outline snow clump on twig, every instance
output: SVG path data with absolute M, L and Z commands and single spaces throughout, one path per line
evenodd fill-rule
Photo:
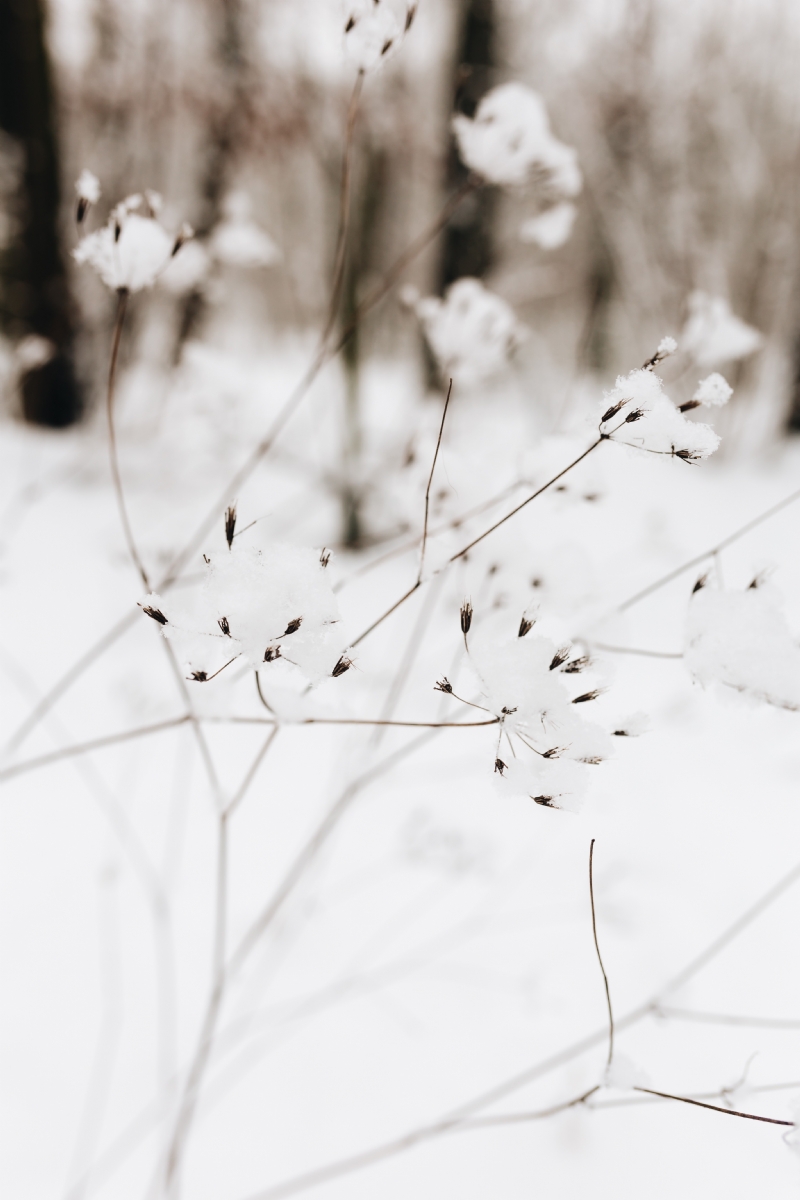
M 643 368 L 618 377 L 614 389 L 604 392 L 604 411 L 598 428 L 604 438 L 653 453 L 672 455 L 690 463 L 706 458 L 718 448 L 721 439 L 710 426 L 688 420 L 664 392 L 662 379 L 651 370 Z
M 153 286 L 172 258 L 193 235 L 191 228 L 185 224 L 176 236 L 169 233 L 156 218 L 162 200 L 157 193 L 147 192 L 144 198 L 138 194 L 130 195 L 113 209 L 106 226 L 82 239 L 72 254 L 78 263 L 87 263 L 93 267 L 107 286 L 116 291 L 136 292 Z
M 509 355 L 525 338 L 526 330 L 518 321 L 512 308 L 502 299 L 487 289 L 476 279 L 465 277 L 452 284 L 443 299 L 429 296 L 415 302 L 414 307 L 431 349 L 444 376 L 451 377 L 455 382 L 468 385 L 482 381 L 500 370 L 506 365 Z
M 746 357 L 762 347 L 763 337 L 759 331 L 747 324 L 733 313 L 727 300 L 722 297 L 711 296 L 701 291 L 694 291 L 689 298 L 689 315 L 681 337 L 682 348 L 691 354 L 697 364 L 703 366 Z
M 568 201 L 564 201 L 547 209 L 536 216 L 525 220 L 519 230 L 520 240 L 526 243 L 538 245 L 541 249 L 548 250 L 556 249 L 565 244 L 571 235 L 577 213 L 576 205 Z
M 142 610 L 159 624 L 165 637 L 174 641 L 198 682 L 210 678 L 225 662 L 242 657 L 254 668 L 281 661 L 293 665 L 312 683 L 348 669 L 342 665 L 346 645 L 339 610 L 324 563 L 328 560 L 315 549 L 272 543 L 262 547 L 232 543 L 229 548 L 204 555 L 207 571 L 201 593 L 185 601 L 173 596 L 167 601 L 156 595 L 146 597 Z
M 215 229 L 210 242 L 210 251 L 214 258 L 227 265 L 252 269 L 272 265 L 282 257 L 279 249 L 266 232 L 251 219 L 251 200 L 245 192 L 233 192 L 226 197 L 223 208 L 224 218 Z
M 348 60 L 361 71 L 366 73 L 376 68 L 396 53 L 412 25 L 416 12 L 417 4 L 408 0 L 347 0 L 344 6 L 344 27 L 345 49 Z
M 686 666 L 695 679 L 704 684 L 717 683 L 772 705 L 795 711 L 800 710 L 800 649 L 792 635 L 778 599 L 772 589 L 761 587 L 755 579 L 748 589 L 741 591 L 727 591 L 701 586 L 697 587 L 690 602 L 687 622 L 685 660 Z
M 545 105 L 538 93 L 521 84 L 512 82 L 494 88 L 481 99 L 473 120 L 460 113 L 453 117 L 452 124 L 461 158 L 466 165 L 489 183 L 504 185 L 520 185 L 539 175 L 548 189 L 561 197 L 575 196 L 581 191 L 582 179 L 575 150 L 561 142 L 552 134 Z
M 498 788 L 509 793 L 527 795 L 542 806 L 578 811 L 590 778 L 590 769 L 611 754 L 611 738 L 603 728 L 585 718 L 586 704 L 598 698 L 601 690 L 589 685 L 583 672 L 589 664 L 585 657 L 571 658 L 570 646 L 558 648 L 549 638 L 523 635 L 503 643 L 487 643 L 470 648 L 470 659 L 481 680 L 485 703 L 509 738 L 515 754 L 507 753 L 501 743 L 495 767 Z

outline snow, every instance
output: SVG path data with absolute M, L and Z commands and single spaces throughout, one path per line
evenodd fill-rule
M 428 342 L 444 377 L 452 377 L 455 382 L 469 386 L 482 382 L 504 368 L 511 353 L 525 338 L 526 332 L 507 303 L 489 290 L 477 279 L 463 278 L 454 282 L 448 289 L 444 298 L 427 297 L 417 301 L 414 306 Z
M 685 660 L 688 669 L 700 683 L 719 684 L 766 703 L 795 711 L 800 710 L 800 647 L 791 632 L 778 598 L 770 587 L 750 586 L 744 591 L 728 591 L 704 586 L 695 592 L 690 602 L 687 624 Z
M 106 226 L 84 237 L 72 254 L 78 263 L 91 265 L 110 289 L 136 292 L 153 286 L 173 255 L 175 240 L 152 215 L 140 215 L 137 211 L 142 205 L 142 197 L 135 193 L 115 207 Z M 148 206 L 157 211 L 160 201 L 154 193 L 148 193 Z
M 651 370 L 637 369 L 625 376 L 618 377 L 614 388 L 604 393 L 600 432 L 610 440 L 653 453 L 670 455 L 691 463 L 706 458 L 718 448 L 721 440 L 710 426 L 687 419 L 664 392 L 662 379 Z
M 714 1094 L 737 1079 L 753 1053 L 752 1088 L 800 1079 L 794 1031 L 681 1020 L 675 1010 L 791 1018 L 800 1003 L 800 980 L 790 954 L 799 898 L 792 888 L 645 1017 L 622 1023 L 794 866 L 799 832 L 797 713 L 692 677 L 685 661 L 605 652 L 596 643 L 675 653 L 683 648 L 687 611 L 717 590 L 710 584 L 690 598 L 698 566 L 620 614 L 618 604 L 726 537 L 797 488 L 798 448 L 788 443 L 765 461 L 712 460 L 700 470 L 604 445 L 451 570 L 436 576 L 358 647 L 356 667 L 307 691 L 305 672 L 279 659 L 259 667 L 263 692 L 282 727 L 231 822 L 229 937 L 235 946 L 333 806 L 362 779 L 340 822 L 228 997 L 182 1180 L 186 1200 L 242 1199 L 299 1173 L 406 1133 L 532 1067 L 537 1072 L 488 1112 L 534 1112 L 605 1082 L 606 1004 L 592 940 L 587 871 L 591 837 L 599 937 L 619 1023 L 614 1068 L 630 1059 L 661 1091 Z M 92 1186 L 99 1200 L 141 1200 L 150 1185 L 162 1133 L 163 1074 L 188 1061 L 208 993 L 216 854 L 214 797 L 189 723 L 4 779 L 0 864 L 3 955 L 4 1187 L 18 1200 L 64 1193 L 94 1154 L 71 1166 L 97 1061 L 107 1090 Z M 55 437 L 6 421 L 0 445 L 3 724 L 9 737 L 56 679 L 69 674 L 70 686 L 6 764 L 180 715 L 183 708 L 157 623 L 135 608 L 142 588 L 121 544 L 101 422 Z M 776 1129 L 608 1089 L 569 1114 L 495 1130 L 465 1130 L 318 1189 L 333 1200 L 440 1195 L 519 1200 L 543 1179 L 569 1198 L 602 1187 L 621 1200 L 753 1194 L 795 1198 L 798 1166 Z M 332 370 L 311 393 L 275 455 L 239 489 L 236 549 L 291 547 L 307 573 L 333 591 L 348 639 L 386 610 L 416 579 L 422 501 L 442 413 L 398 362 L 383 362 L 366 375 L 362 394 L 369 518 L 379 544 L 340 552 L 316 575 L 320 547 L 337 541 L 341 515 L 328 479 L 345 381 Z M 121 378 L 119 439 L 133 527 L 156 580 L 261 435 L 304 367 L 309 346 L 236 351 L 197 346 L 159 394 L 131 373 Z M 509 499 L 451 531 L 457 549 L 585 448 L 585 430 L 550 437 L 529 411 L 489 384 L 476 394 L 454 393 L 436 472 L 434 522 L 444 524 L 524 478 Z M 533 728 L 545 698 L 574 723 L 558 744 L 607 737 L 610 751 L 599 765 L 500 749 L 507 771 L 494 772 L 498 730 L 298 726 L 303 718 L 376 718 L 395 690 L 394 717 L 406 721 L 488 719 L 433 688 L 443 671 L 466 700 L 485 704 L 472 660 L 483 668 L 493 708 L 521 700 Z M 206 684 L 185 683 L 227 799 L 235 795 L 270 732 L 247 660 Z M 800 626 L 796 506 L 786 508 L 718 556 L 729 595 L 771 596 L 746 586 L 768 561 L 784 600 L 758 616 L 759 638 L 782 610 L 791 641 Z M 197 550 L 178 584 L 159 592 L 167 617 L 203 607 L 212 570 Z M 750 1093 L 748 1110 L 787 1119 L 793 1089 Z M 128 630 L 76 678 L 73 663 L 127 614 Z M 222 511 L 203 548 L 213 565 L 230 561 Z M 203 629 L 220 652 L 227 595 L 220 588 Z M 140 851 L 165 883 L 168 926 L 148 890 Z M 292 601 L 268 625 L 256 601 L 246 607 L 254 630 L 272 635 Z M 458 611 L 467 594 L 475 609 L 465 652 Z M 596 662 L 573 675 L 561 668 L 588 653 Z M 321 618 L 331 598 L 309 584 Z M 583 688 L 602 691 L 595 701 L 571 705 Z M 551 672 L 552 657 L 569 644 L 571 654 Z M 553 809 L 529 797 L 558 793 Z M 415 461 L 402 467 L 410 430 Z M 173 1012 L 178 1039 L 159 1020 Z M 536 623 L 518 639 L 522 613 Z
M 100 200 L 101 191 L 99 179 L 89 170 L 84 167 L 75 183 L 75 191 L 79 200 L 83 200 L 90 205 L 95 204 Z
M 547 188 L 558 197 L 573 197 L 581 190 L 582 180 L 575 150 L 553 136 L 544 102 L 536 92 L 519 83 L 507 83 L 493 89 L 481 99 L 473 120 L 459 113 L 453 117 L 452 124 L 461 158 L 466 165 L 488 182 L 500 185 L 518 185 L 528 182 L 536 174 L 542 175 Z
M 681 337 L 682 348 L 690 354 L 699 366 L 709 366 L 729 360 L 735 360 L 749 356 L 764 345 L 762 334 L 733 313 L 729 303 L 724 297 L 709 295 L 701 291 L 694 291 L 689 298 L 689 315 Z
M 224 207 L 224 218 L 216 227 L 211 238 L 209 247 L 212 255 L 219 261 L 227 265 L 252 269 L 272 265 L 280 259 L 280 251 L 268 234 L 251 218 L 251 202 L 246 193 L 236 192 L 227 196 Z
M 698 404 L 707 407 L 721 407 L 725 405 L 733 394 L 733 390 L 722 375 L 715 372 L 699 382 L 698 386 L 692 397 Z
M 570 238 L 577 213 L 576 205 L 566 201 L 555 205 L 536 216 L 528 219 L 521 225 L 519 235 L 523 242 L 535 244 L 546 250 L 555 249 L 565 244 Z
M 413 22 L 417 4 L 408 0 L 346 0 L 343 19 L 345 52 L 348 61 L 360 70 L 366 72 L 373 71 L 396 54 Z

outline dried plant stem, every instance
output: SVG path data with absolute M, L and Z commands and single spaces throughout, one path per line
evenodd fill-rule
M 46 754 L 14 764 L 0 771 L 0 782 L 32 770 L 49 765 L 58 761 L 87 753 L 113 745 L 137 739 L 185 724 L 191 719 L 188 713 L 167 720 L 64 747 Z
M 549 480 L 503 517 L 471 541 L 448 560 L 453 562 L 467 554 L 469 551 L 547 490 L 554 484 L 582 461 L 608 438 L 601 436 L 561 471 Z
M 218 817 L 217 838 L 217 864 L 212 971 L 212 983 L 194 1055 L 186 1079 L 165 1157 L 164 1178 L 164 1191 L 166 1196 L 178 1194 L 179 1172 L 183 1151 L 195 1113 L 202 1079 L 211 1053 L 217 1024 L 224 997 L 226 981 L 224 966 L 226 947 L 228 890 L 228 821 L 226 812 L 222 812 Z
M 792 1018 L 781 1018 L 713 1013 L 679 1008 L 658 1006 L 657 1015 L 663 1018 L 710 1024 L 773 1029 L 800 1029 L 800 1019 Z
M 698 566 L 712 557 L 788 506 L 800 499 L 800 488 L 737 529 L 708 550 L 690 559 L 631 596 L 619 604 L 611 612 L 616 613 L 625 611 L 694 567 Z
M 640 1093 L 683 1103 L 718 1112 L 735 1117 L 781 1126 L 794 1127 L 794 1121 L 782 1120 L 744 1112 L 725 1107 L 715 1105 L 695 1099 L 637 1086 L 632 1089 Z
M 419 568 L 417 582 L 418 586 L 422 581 L 428 533 L 429 507 L 430 493 L 439 451 L 442 439 L 447 412 L 452 392 L 453 381 L 451 377 L 448 387 L 440 426 L 425 494 L 424 518 Z
M 164 1190 L 167 1195 L 177 1194 L 181 1159 L 194 1117 L 202 1083 L 214 1044 L 216 1030 L 225 995 L 228 977 L 225 965 L 227 950 L 227 921 L 229 874 L 229 821 L 247 793 L 263 760 L 274 742 L 279 730 L 274 727 L 254 758 L 241 784 L 228 804 L 219 810 L 217 822 L 217 862 L 212 961 L 212 980 L 205 1012 L 193 1057 L 187 1075 L 165 1157 L 164 1178 Z
M 608 1038 L 609 1042 L 606 1069 L 611 1066 L 614 1048 L 614 1022 L 609 983 L 600 950 L 597 932 L 596 913 L 594 894 L 593 871 L 593 862 L 595 839 L 592 839 L 590 844 L 589 865 L 589 885 L 591 909 L 593 938 L 599 966 L 603 977 L 608 1013 L 609 1031 Z
M 150 582 L 133 535 L 126 504 L 119 466 L 116 437 L 114 408 L 117 368 L 120 344 L 129 294 L 127 288 L 120 288 L 117 293 L 117 306 L 112 336 L 111 349 L 106 398 L 106 408 L 109 444 L 109 455 L 111 472 L 118 510 L 129 554 L 140 575 L 145 588 L 150 590 Z
M 682 660 L 684 656 L 682 652 L 668 652 L 639 648 L 618 646 L 587 640 L 587 644 L 593 649 L 608 653 L 625 654 L 644 657 L 673 660 Z M 585 640 L 576 637 L 575 641 Z

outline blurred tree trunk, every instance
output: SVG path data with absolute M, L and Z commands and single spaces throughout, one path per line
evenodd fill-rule
M 440 270 L 440 290 L 462 276 L 482 277 L 489 271 L 494 262 L 492 230 L 497 204 L 497 189 L 484 187 L 471 195 L 459 206 L 445 230 Z M 495 0 L 468 0 L 464 5 L 454 83 L 454 109 L 472 118 L 481 96 L 492 87 L 496 62 L 497 20 Z M 455 146 L 451 145 L 447 174 L 448 195 L 464 184 L 469 173 L 459 159 Z
M 22 380 L 22 408 L 27 421 L 55 427 L 68 426 L 80 416 L 81 400 L 75 377 L 72 354 L 75 321 L 59 234 L 60 190 L 58 150 L 50 66 L 45 41 L 43 0 L 0 0 L 0 126 L 19 148 L 22 156 L 21 174 L 13 197 L 17 231 L 0 255 L 0 316 L 6 333 L 15 341 L 32 334 L 48 339 L 55 350 L 48 361 L 27 371 Z
M 248 114 L 247 98 L 249 67 L 244 45 L 242 1 L 236 0 L 214 0 L 212 10 L 218 25 L 215 68 L 218 78 L 220 98 L 212 110 L 208 124 L 203 174 L 200 185 L 200 211 L 195 223 L 198 237 L 206 239 L 220 221 L 223 203 L 241 147 Z M 174 357 L 178 360 L 185 341 L 196 334 L 202 323 L 206 308 L 205 294 L 200 287 L 187 294 L 182 303 Z

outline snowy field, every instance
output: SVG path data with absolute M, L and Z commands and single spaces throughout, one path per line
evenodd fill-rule
M 159 625 L 136 608 L 146 594 L 126 552 L 110 483 L 103 421 L 66 435 L 2 426 L 2 729 L 12 737 L 2 773 L 3 1193 L 18 1199 L 148 1196 L 208 1001 L 214 938 L 218 805 L 239 797 L 229 823 L 226 957 L 235 953 L 286 879 L 286 891 L 228 982 L 186 1152 L 182 1187 L 190 1200 L 229 1200 L 295 1194 L 271 1187 L 456 1117 L 368 1167 L 329 1179 L 315 1194 L 334 1197 L 695 1197 L 796 1196 L 799 1167 L 779 1128 L 631 1091 L 634 1084 L 788 1121 L 800 1086 L 800 975 L 795 958 L 800 873 L 740 930 L 735 921 L 798 866 L 798 713 L 691 675 L 683 658 L 694 583 L 709 576 L 695 601 L 727 589 L 759 600 L 750 617 L 712 615 L 710 628 L 741 637 L 732 666 L 762 688 L 799 690 L 776 611 L 799 630 L 798 507 L 790 505 L 620 613 L 619 606 L 791 495 L 798 479 L 798 447 L 791 443 L 756 461 L 719 455 L 696 466 L 607 443 L 449 569 L 444 561 L 593 442 L 603 396 L 582 396 L 565 434 L 544 435 L 517 378 L 502 389 L 455 388 L 436 466 L 423 585 L 352 652 L 352 668 L 313 687 L 286 661 L 261 666 L 262 706 L 251 667 L 236 662 L 210 682 L 175 680 Z M 157 578 L 188 539 L 280 407 L 306 362 L 307 347 L 253 355 L 193 344 L 172 381 L 131 369 L 122 376 L 117 437 L 131 521 L 147 569 Z M 589 790 L 577 814 L 514 795 L 493 763 L 513 754 L 496 727 L 300 726 L 307 717 L 437 723 L 486 719 L 433 686 L 445 677 L 459 696 L 487 705 L 475 664 L 489 645 L 515 644 L 523 612 L 535 623 L 528 634 L 591 656 L 592 722 L 640 735 L 611 738 L 602 763 L 582 766 Z M 377 545 L 332 556 L 327 571 L 348 646 L 417 579 L 425 493 L 444 397 L 423 394 L 410 370 L 385 363 L 364 383 L 362 464 Z M 324 547 L 336 541 L 340 515 L 330 479 L 343 389 L 336 367 L 326 368 L 273 451 L 235 494 L 239 545 Z M 227 550 L 221 501 L 214 527 L 162 600 L 166 612 L 186 611 L 207 567 Z M 605 995 L 592 937 L 587 863 L 592 838 L 598 933 L 616 1018 L 615 1063 L 604 1087 L 608 1028 Z M 171 726 L 64 758 L 67 748 L 174 720 Z M 219 786 L 215 794 L 181 690 L 186 687 Z M 557 1115 L 524 1118 L 598 1088 L 586 1101 Z M 474 608 L 467 655 L 458 612 L 467 597 Z M 453 530 L 447 524 L 497 495 L 502 499 Z M 695 668 L 722 669 L 708 650 Z M 292 865 L 322 828 L 300 870 Z

